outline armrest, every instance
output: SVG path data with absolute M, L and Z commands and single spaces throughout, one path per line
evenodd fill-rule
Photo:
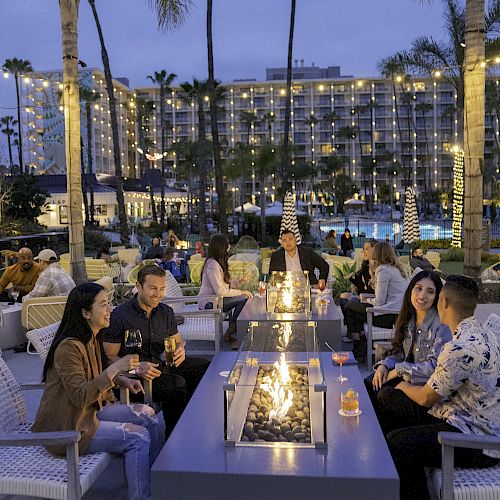
M 203 310 L 195 311 L 179 311 L 179 315 L 183 316 L 184 318 L 195 317 L 213 316 L 217 314 L 221 314 L 223 309 L 219 308 L 214 308 L 212 309 Z
M 79 442 L 81 437 L 80 432 L 75 430 L 76 431 L 39 432 L 41 433 L 4 433 L 0 434 L 0 446 L 34 446 L 57 445 L 71 445 Z
M 366 309 L 367 315 L 371 313 L 375 316 L 385 314 L 393 314 L 397 315 L 400 313 L 400 309 L 396 309 L 386 308 L 382 306 L 373 306 L 375 307 L 368 308 Z
M 440 432 L 438 435 L 438 442 L 444 446 L 463 448 L 480 449 L 496 449 L 500 450 L 500 437 L 492 436 L 483 436 L 451 432 Z
M 222 300 L 222 296 L 212 295 L 205 295 L 201 296 L 197 295 L 195 296 L 171 297 L 163 297 L 162 302 L 169 303 L 186 303 L 190 302 L 191 303 L 203 301 L 210 302 L 214 303 L 214 302 L 218 303 Z
M 44 389 L 44 383 L 30 383 L 32 382 L 24 384 L 19 384 L 22 391 L 23 390 L 37 390 Z

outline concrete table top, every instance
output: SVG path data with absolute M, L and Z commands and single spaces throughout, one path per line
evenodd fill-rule
M 152 467 L 151 476 L 153 498 L 185 499 L 190 498 L 217 499 L 225 498 L 252 499 L 272 499 L 327 498 L 358 499 L 365 498 L 378 499 L 399 498 L 399 479 L 356 364 L 344 366 L 344 373 L 350 380 L 342 385 L 334 379 L 339 373 L 339 366 L 333 366 L 329 353 L 321 353 L 327 388 L 327 434 L 328 448 L 324 450 L 297 448 L 227 447 L 224 442 L 224 408 L 223 385 L 226 379 L 219 372 L 232 369 L 237 353 L 222 352 L 215 357 L 175 429 Z M 359 393 L 362 415 L 358 417 L 343 417 L 339 415 L 340 393 L 351 387 Z

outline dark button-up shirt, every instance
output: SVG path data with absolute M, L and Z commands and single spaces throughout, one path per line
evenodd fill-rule
M 135 296 L 127 302 L 120 305 L 114 309 L 111 315 L 110 326 L 104 330 L 104 342 L 117 343 L 121 344 L 119 354 L 120 357 L 129 354 L 124 344 L 125 338 L 125 330 L 129 330 L 136 329 L 141 331 L 142 341 L 142 345 L 139 355 L 141 361 L 147 361 L 162 364 L 161 356 L 164 352 L 164 339 L 177 333 L 177 326 L 173 310 L 165 304 L 161 303 L 153 309 L 149 318 L 144 310 L 139 307 L 137 296 Z

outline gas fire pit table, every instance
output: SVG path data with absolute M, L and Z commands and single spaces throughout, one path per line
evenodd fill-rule
M 375 499 L 399 498 L 399 479 L 357 366 L 352 364 L 343 367 L 343 373 L 349 380 L 342 384 L 336 380 L 341 368 L 332 364 L 330 353 L 318 353 L 326 386 L 324 411 L 326 426 L 326 447 L 304 446 L 234 446 L 225 439 L 225 388 L 239 358 L 240 353 L 222 352 L 216 355 L 174 430 L 152 467 L 151 476 L 153 498 L 159 500 L 164 498 L 185 500 L 186 498 L 260 500 L 270 499 L 339 498 L 347 500 L 365 498 Z M 359 404 L 362 414 L 354 417 L 342 417 L 339 413 L 341 397 L 349 388 L 359 393 Z

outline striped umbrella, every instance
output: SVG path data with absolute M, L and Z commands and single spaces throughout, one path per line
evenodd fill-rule
M 420 228 L 416 202 L 416 197 L 414 187 L 408 187 L 405 192 L 405 205 L 403 217 L 403 238 L 404 242 L 410 244 L 419 239 L 420 239 Z
M 296 238 L 297 244 L 301 244 L 301 236 L 299 230 L 296 212 L 295 209 L 294 197 L 291 192 L 287 192 L 284 200 L 282 217 L 280 231 L 280 235 L 285 229 L 289 230 L 293 232 Z

